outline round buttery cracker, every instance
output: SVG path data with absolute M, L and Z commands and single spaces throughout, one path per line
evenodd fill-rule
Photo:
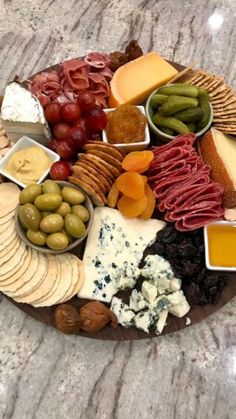
M 69 253 L 66 253 L 62 254 L 56 255 L 56 257 L 60 265 L 60 280 L 57 288 L 54 293 L 48 300 L 43 302 L 41 306 L 51 306 L 55 304 L 63 298 L 71 287 L 72 279 L 72 275 L 71 256 Z M 36 307 L 40 306 L 40 302 L 35 302 L 31 304 Z
M 7 278 L 11 277 L 11 276 L 13 272 L 17 272 L 22 265 L 27 255 L 28 250 L 26 246 L 22 241 L 19 247 L 12 258 L 5 263 L 0 267 L 0 284 L 2 284 Z
M 0 225 L 0 236 L 1 238 L 1 234 L 10 227 L 11 227 L 12 223 L 14 223 L 14 219 L 13 218 Z
M 6 254 L 1 254 L 0 259 L 0 267 L 14 256 L 18 250 L 21 244 L 21 240 L 19 238 L 16 242 L 14 241 L 13 240 L 13 245 L 11 242 L 11 247 L 7 247 L 8 249 L 8 251 L 4 253 Z
M 19 245 L 20 243 L 20 238 L 17 236 L 13 236 L 12 240 L 8 245 L 7 244 L 5 248 L 0 251 L 0 264 L 1 262 L 1 258 L 5 256 L 8 252 L 10 252 L 12 248 L 17 247 L 19 241 Z
M 75 294 L 74 292 L 76 287 L 78 287 L 78 282 L 81 288 L 81 286 L 83 281 L 83 277 L 80 278 L 80 272 L 78 260 L 79 262 L 79 260 L 77 256 L 73 254 L 70 254 L 72 270 L 72 280 L 71 285 L 67 292 L 63 298 L 57 301 L 57 304 L 65 302 L 71 299 Z
M 29 268 L 32 257 L 32 252 L 31 248 L 28 248 L 28 251 L 23 263 L 14 275 L 13 275 L 1 284 L 0 287 L 1 291 L 8 295 L 11 290 L 15 291 L 18 285 L 18 281 L 22 281 L 22 277 L 25 273 L 28 268 Z
M 50 291 L 53 286 L 57 276 L 57 265 L 55 261 L 55 256 L 51 255 L 46 255 L 47 261 L 47 269 L 44 276 L 42 281 L 36 289 L 32 291 L 29 295 L 27 295 L 24 297 L 17 297 L 14 299 L 18 302 L 27 303 L 27 304 L 31 304 L 35 301 L 36 301 L 45 295 Z
M 3 217 L 15 209 L 18 203 L 19 198 L 20 190 L 18 186 L 12 183 L 4 183 L 0 184 L 0 217 Z
M 34 306 L 42 306 L 44 305 L 43 302 L 51 297 L 51 295 L 53 295 L 59 284 L 60 280 L 60 273 L 61 267 L 59 262 L 56 256 L 54 257 L 54 261 L 56 265 L 57 272 L 55 278 L 55 280 L 52 287 L 45 295 L 34 301 Z
M 15 212 L 15 210 L 14 210 L 10 212 L 6 215 L 2 217 L 0 217 L 0 226 L 1 226 L 7 222 L 8 221 L 14 218 Z
M 30 263 L 27 269 L 20 278 L 14 278 L 15 282 L 7 287 L 7 290 L 5 287 L 5 293 L 13 298 L 23 296 L 30 294 L 33 290 L 39 286 L 40 281 L 42 281 L 46 271 L 47 265 L 47 260 L 44 254 L 38 252 L 32 249 L 32 254 Z
M 12 221 L 8 229 L 3 231 L 0 235 L 0 252 L 6 245 L 6 244 L 11 237 L 16 233 L 15 223 L 13 222 Z

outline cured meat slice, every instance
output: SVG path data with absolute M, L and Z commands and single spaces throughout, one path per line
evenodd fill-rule
M 207 210 L 193 213 L 183 217 L 182 219 L 177 221 L 175 224 L 177 230 L 182 231 L 188 231 L 198 229 L 211 222 L 216 221 L 222 218 L 223 216 L 223 210 L 221 209 L 209 209 L 211 210 Z
M 109 57 L 109 55 L 107 54 L 95 52 L 90 52 L 92 53 L 88 53 L 84 59 L 85 63 L 86 63 L 90 66 L 99 69 L 103 69 L 108 66 L 110 62 Z
M 89 87 L 88 73 L 89 67 L 87 63 L 82 59 L 70 59 L 72 60 L 67 60 L 63 62 L 61 66 L 63 75 L 64 75 L 65 79 L 69 86 L 75 90 L 81 91 L 80 90 L 88 89 Z

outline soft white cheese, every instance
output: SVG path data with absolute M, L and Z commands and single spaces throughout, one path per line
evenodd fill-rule
M 151 303 L 156 299 L 157 295 L 157 287 L 150 282 L 148 281 L 144 281 L 142 284 L 142 288 L 141 290 L 144 297 L 148 302 L 149 303 Z
M 134 319 L 134 323 L 137 328 L 142 330 L 147 333 L 149 332 L 151 326 L 154 324 L 155 320 L 156 314 L 149 310 L 144 310 L 146 311 L 142 311 L 137 314 Z
M 135 289 L 134 289 L 131 294 L 130 299 L 129 305 L 131 309 L 137 312 L 143 309 L 147 306 L 147 302 L 144 298 L 141 292 L 139 292 Z
M 45 144 L 47 143 L 47 138 L 51 136 L 49 127 L 45 118 L 43 109 L 38 99 L 33 95 L 19 83 L 15 82 L 11 82 L 6 87 L 1 109 L 1 117 L 3 125 L 10 138 L 17 140 L 25 135 L 38 141 Z
M 83 284 L 78 294 L 78 297 L 110 302 L 113 296 L 117 291 L 119 287 L 119 281 L 124 277 L 134 279 L 137 277 L 138 267 L 146 247 L 155 240 L 156 233 L 164 227 L 165 223 L 161 221 L 153 219 L 148 220 L 132 219 L 123 216 L 118 210 L 105 207 L 97 207 L 94 211 L 94 220 L 88 236 L 83 258 L 85 275 Z
M 131 326 L 132 326 L 134 317 L 135 317 L 135 313 L 130 309 L 128 305 L 124 304 L 121 299 L 117 298 L 118 297 L 113 297 L 111 304 L 110 310 L 116 315 L 118 323 L 122 325 L 123 327 L 127 328 Z

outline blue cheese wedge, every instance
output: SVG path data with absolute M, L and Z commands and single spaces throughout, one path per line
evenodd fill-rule
M 158 297 L 149 305 L 149 309 L 150 308 L 158 314 L 164 310 L 168 309 L 169 310 L 172 305 L 172 304 L 167 295 L 162 295 Z
M 133 325 L 133 321 L 135 317 L 135 313 L 130 309 L 128 305 L 124 304 L 121 299 L 117 298 L 118 297 L 113 297 L 110 308 L 112 312 L 116 315 L 118 323 L 122 325 L 123 327 L 127 328 L 132 326 Z
M 179 290 L 181 289 L 181 285 L 182 283 L 181 279 L 177 278 L 172 278 L 170 281 L 169 288 L 170 292 L 174 292 Z
M 50 130 L 44 115 L 44 111 L 38 99 L 33 95 L 18 82 L 10 82 L 6 87 L 1 108 L 1 117 L 3 126 L 9 137 L 16 141 L 24 135 L 25 135 L 47 146 L 47 140 L 51 135 Z
M 170 265 L 169 262 L 162 257 L 158 255 L 148 255 L 145 259 L 145 263 L 143 269 L 141 270 L 142 276 L 150 280 L 151 279 L 155 281 L 155 280 L 163 278 L 171 279 L 174 275 Z
M 78 294 L 78 298 L 84 298 L 102 301 L 109 303 L 120 287 L 131 286 L 131 281 L 136 279 L 138 267 L 143 255 L 145 248 L 155 240 L 156 233 L 164 227 L 166 223 L 154 219 L 146 220 L 125 218 L 118 210 L 105 207 L 97 207 L 94 211 L 94 220 L 88 236 L 83 259 L 85 276 L 83 284 Z
M 130 299 L 129 305 L 132 310 L 136 312 L 137 312 L 144 309 L 147 305 L 147 302 L 144 297 L 143 294 L 135 289 L 134 289 L 131 294 Z
M 190 309 L 190 305 L 188 303 L 184 294 L 182 290 L 178 290 L 180 291 L 177 291 L 172 294 L 168 295 L 168 299 L 172 305 L 171 304 L 170 313 L 180 318 L 184 316 L 188 313 Z
M 155 325 L 155 332 L 157 335 L 161 334 L 166 324 L 167 319 L 169 311 L 168 310 L 164 310 L 160 313 Z
M 120 270 L 120 276 L 117 281 L 117 286 L 118 290 L 130 289 L 134 288 L 138 279 L 140 275 L 140 269 L 137 267 L 131 262 L 132 263 L 127 262 Z

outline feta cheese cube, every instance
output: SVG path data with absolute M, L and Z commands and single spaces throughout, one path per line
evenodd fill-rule
M 117 318 L 119 325 L 120 323 L 123 327 L 127 328 L 133 325 L 133 320 L 135 316 L 135 314 L 129 307 L 129 306 L 122 302 L 122 300 L 114 296 L 111 302 L 111 308 L 110 306 L 111 311 L 113 311 Z
M 152 303 L 155 299 L 157 296 L 157 287 L 149 281 L 144 281 L 142 285 L 142 293 L 145 299 L 150 303 Z
M 135 289 L 134 289 L 131 294 L 130 298 L 130 302 L 129 304 L 130 308 L 136 312 L 137 312 L 144 309 L 146 307 L 147 303 L 144 298 L 141 292 L 139 292 Z

